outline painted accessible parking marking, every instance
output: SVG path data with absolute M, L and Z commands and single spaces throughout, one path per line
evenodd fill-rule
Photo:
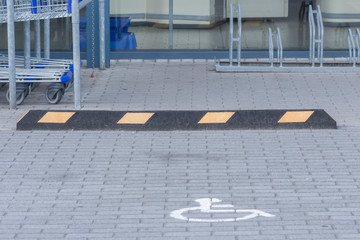
M 233 222 L 246 220 L 254 218 L 259 216 L 264 217 L 275 217 L 275 215 L 270 214 L 260 210 L 254 209 L 244 209 L 246 210 L 238 209 L 234 209 L 234 206 L 230 204 L 218 204 L 214 205 L 212 204 L 222 202 L 222 200 L 215 198 L 202 198 L 200 199 L 196 199 L 195 202 L 198 202 L 200 206 L 187 208 L 183 208 L 178 210 L 175 210 L 170 213 L 170 216 L 176 219 L 192 222 Z M 248 215 L 243 216 L 239 217 L 227 218 L 193 218 L 184 216 L 183 214 L 187 213 L 193 211 L 199 211 L 202 213 L 209 213 L 214 214 L 211 216 L 217 215 L 213 213 L 248 213 Z

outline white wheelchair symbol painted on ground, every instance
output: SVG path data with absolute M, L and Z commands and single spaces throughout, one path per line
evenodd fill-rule
M 192 222 L 233 222 L 246 220 L 254 218 L 259 216 L 264 217 L 275 217 L 275 215 L 270 214 L 260 210 L 252 209 L 248 209 L 244 210 L 240 209 L 234 209 L 234 206 L 229 204 L 226 205 L 222 204 L 218 204 L 214 205 L 212 204 L 222 202 L 222 200 L 215 198 L 203 198 L 194 200 L 201 205 L 197 207 L 183 208 L 178 210 L 175 210 L 170 213 L 170 216 L 176 219 Z M 241 217 L 227 218 L 206 219 L 196 218 L 192 218 L 183 216 L 184 213 L 190 212 L 191 211 L 199 211 L 202 213 L 249 213 L 249 214 Z

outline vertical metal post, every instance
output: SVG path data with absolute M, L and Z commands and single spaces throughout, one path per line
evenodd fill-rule
M 173 0 L 169 0 L 169 49 L 173 49 Z
M 320 67 L 323 67 L 323 53 L 324 49 L 323 51 L 324 45 L 324 28 L 322 16 L 321 10 L 319 4 L 318 7 L 318 11 L 320 26 L 320 30 L 319 28 L 320 34 L 320 40 L 321 44 L 320 51 Z
M 35 20 L 35 54 L 37 58 L 41 58 L 41 33 L 40 24 L 40 20 Z
M 313 46 L 313 40 L 314 42 L 313 35 L 313 26 L 314 28 L 313 23 L 313 12 L 312 7 L 310 4 L 309 6 L 308 20 L 309 24 L 309 56 L 310 64 L 314 63 L 313 62 L 312 54 L 313 50 L 312 48 Z
M 317 29 L 318 36 L 317 41 L 317 60 L 320 64 L 320 58 L 321 50 L 320 52 L 321 46 L 321 31 L 320 31 L 321 29 L 319 13 L 319 9 L 317 9 L 316 13 Z
M 241 60 L 241 39 L 242 29 L 241 8 L 239 3 L 238 6 L 238 34 L 237 39 L 238 37 L 237 52 L 237 56 L 238 66 L 240 66 Z
M 78 0 L 73 0 L 72 3 L 72 16 L 73 48 L 73 53 L 74 75 L 74 101 L 75 109 L 81 109 L 81 98 L 80 65 L 80 32 L 79 25 L 80 27 L 79 9 L 79 5 Z
M 356 30 L 356 38 L 357 52 L 358 56 L 357 54 L 358 59 L 358 63 L 360 63 L 360 31 L 358 27 Z
M 350 38 L 352 37 L 352 32 L 350 28 L 348 30 L 348 40 L 349 56 L 349 63 L 353 62 L 352 61 L 352 47 Z
M 269 50 L 269 56 L 270 66 L 273 67 L 274 60 L 274 56 L 273 51 L 274 53 L 273 44 L 273 40 L 272 31 L 270 27 L 268 30 L 268 34 Z
M 30 47 L 31 49 L 30 44 L 30 21 L 25 21 L 24 24 L 24 68 L 26 69 L 30 69 Z
M 50 19 L 44 19 L 44 58 L 50 58 Z
M 99 29 L 100 47 L 100 69 L 104 69 L 106 68 L 105 63 L 105 1 L 103 0 L 99 0 Z
M 281 37 L 280 30 L 278 26 L 277 31 L 278 40 L 277 38 L 278 44 L 278 58 L 280 63 L 280 67 L 284 66 L 283 65 L 283 49 Z
M 229 35 L 229 63 L 231 67 L 233 63 L 233 6 L 234 5 L 230 4 L 230 18 Z
M 9 75 L 9 81 L 10 109 L 16 109 L 16 88 L 15 55 L 15 36 L 14 15 L 14 0 L 8 0 L 7 3 L 7 22 L 8 44 L 8 53 Z

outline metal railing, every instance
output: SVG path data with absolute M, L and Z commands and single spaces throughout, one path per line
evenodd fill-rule
M 283 49 L 282 44 L 280 30 L 278 26 L 275 32 L 272 32 L 272 30 L 270 27 L 268 30 L 269 51 L 269 56 L 270 66 L 273 67 L 274 65 L 274 50 L 273 37 L 274 35 L 276 39 L 277 51 L 277 61 L 280 65 L 281 68 L 283 65 Z
M 324 33 L 324 29 L 321 11 L 319 4 L 317 7 L 317 10 L 313 10 L 311 5 L 309 5 L 309 27 L 310 35 L 309 33 L 310 38 L 309 47 L 309 57 L 310 63 L 314 68 L 316 61 L 315 57 L 316 47 L 317 49 L 317 62 L 320 63 L 320 67 L 324 66 L 323 65 L 323 55 Z M 316 18 L 316 25 L 315 22 L 315 16 Z
M 237 65 L 240 66 L 241 60 L 241 38 L 242 28 L 241 11 L 240 4 L 238 4 L 238 8 L 234 10 L 233 4 L 230 4 L 230 20 L 229 39 L 229 61 L 231 66 L 233 63 L 233 43 L 237 41 Z M 234 14 L 236 15 L 237 13 L 238 21 L 237 32 L 237 36 L 238 37 L 234 38 Z

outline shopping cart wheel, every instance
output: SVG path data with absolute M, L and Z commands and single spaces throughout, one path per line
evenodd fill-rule
M 16 104 L 18 105 L 22 104 L 25 98 L 25 91 L 23 90 L 17 90 L 16 93 Z M 6 93 L 6 98 L 9 103 L 10 101 L 10 94 L 8 89 Z
M 40 85 L 40 83 L 30 83 L 30 90 L 32 91 Z
M 45 93 L 46 97 L 46 100 L 51 104 L 58 104 L 61 100 L 65 90 L 64 89 L 64 85 L 61 83 L 51 83 L 47 88 Z
M 29 84 L 25 84 L 25 86 L 23 87 L 25 87 L 24 91 L 25 95 L 25 97 L 27 97 L 31 91 L 31 85 Z

